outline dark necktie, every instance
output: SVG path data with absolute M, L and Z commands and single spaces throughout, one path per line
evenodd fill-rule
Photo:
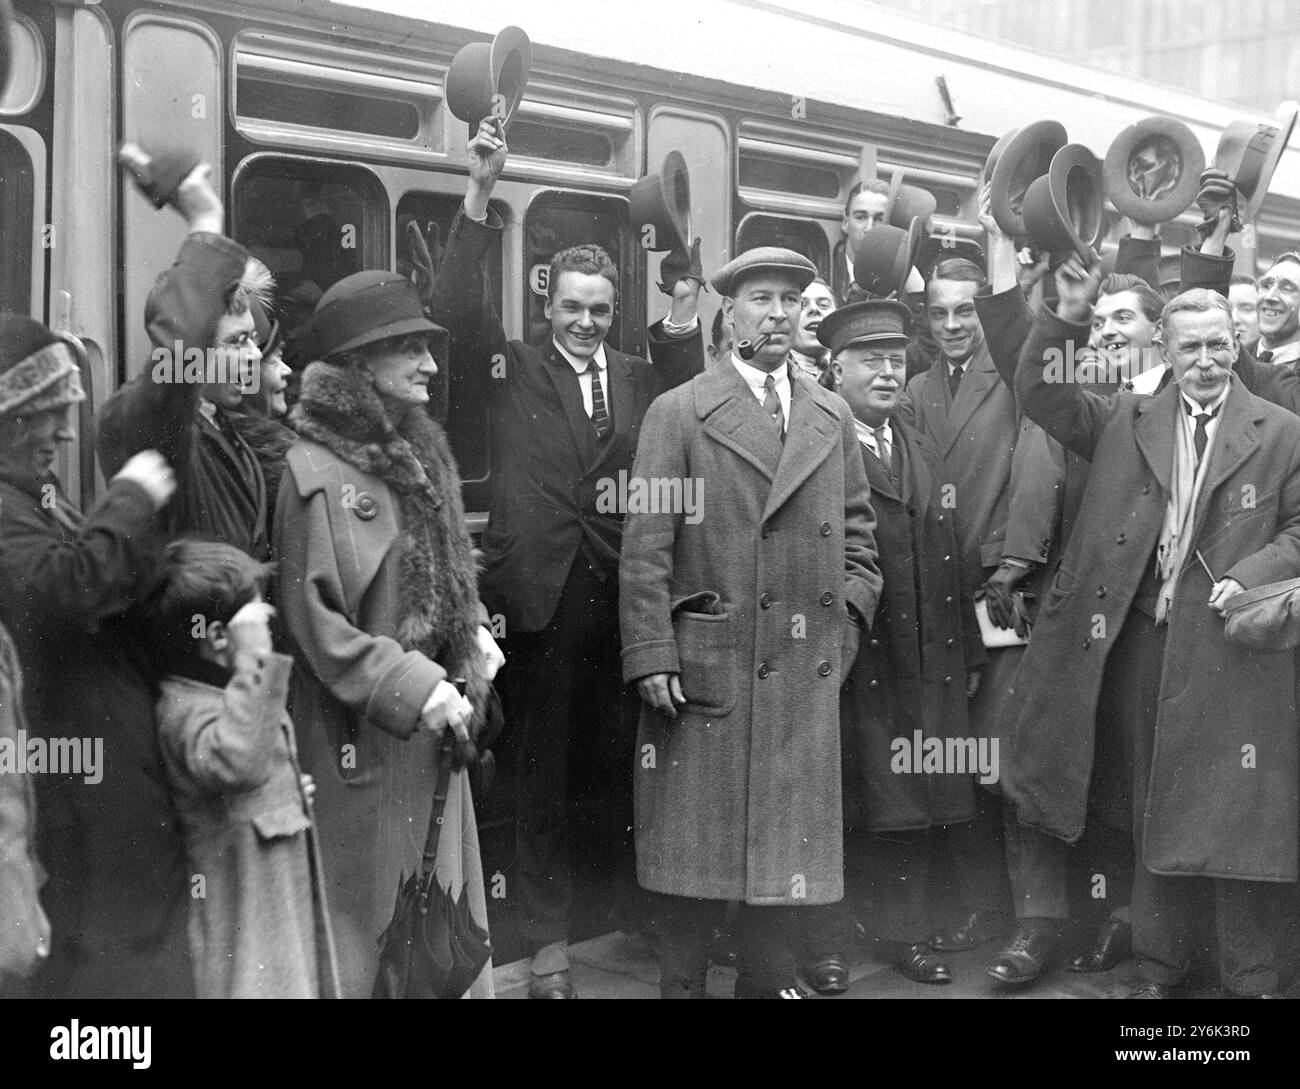
M 951 399 L 955 401 L 957 397 L 964 369 L 964 365 L 950 366 L 948 381 Z
M 1186 405 L 1186 409 L 1189 415 L 1193 417 L 1195 428 L 1193 439 L 1198 467 L 1204 454 L 1208 441 L 1207 425 L 1209 421 L 1216 417 L 1219 409 L 1217 408 L 1210 412 L 1198 413 L 1194 411 L 1191 405 Z
M 769 374 L 765 377 L 764 386 L 764 396 L 762 404 L 764 410 L 777 424 L 779 434 L 783 439 L 784 433 L 784 415 L 781 403 L 775 387 L 775 380 L 773 374 Z
M 600 376 L 600 370 L 593 360 L 588 362 L 587 371 L 591 376 L 592 386 L 592 402 L 593 408 L 591 418 L 597 441 L 603 441 L 608 436 L 610 429 L 610 424 L 608 412 Z
M 1262 349 L 1257 355 L 1257 361 L 1264 364 L 1271 364 L 1273 359 L 1274 354 L 1272 350 Z
M 891 469 L 892 457 L 890 446 L 885 436 L 884 430 L 883 426 L 872 429 L 872 432 L 875 438 L 877 446 L 878 457 L 881 463 L 887 471 Z

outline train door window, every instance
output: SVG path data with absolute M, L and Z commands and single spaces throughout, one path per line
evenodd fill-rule
M 443 421 L 456 458 L 463 486 L 466 510 L 486 510 L 489 504 L 488 484 L 492 435 L 488 383 L 492 381 L 490 360 L 438 360 L 439 374 L 431 385 L 432 412 Z M 438 262 L 440 247 L 446 242 L 453 219 L 462 202 L 461 196 L 417 191 L 404 194 L 397 205 L 396 234 L 397 273 L 411 278 L 416 266 L 409 230 L 413 222 L 422 234 L 434 262 Z M 495 235 L 487 254 L 489 300 L 500 315 L 502 304 L 502 261 L 501 236 Z
M 826 233 L 821 223 L 813 220 L 757 213 L 752 213 L 744 217 L 738 229 L 735 250 L 736 255 L 761 246 L 773 246 L 791 249 L 809 258 L 817 268 L 820 276 L 830 281 L 830 249 Z
M 531 202 L 525 217 L 525 272 L 527 279 L 524 328 L 526 341 L 536 344 L 549 334 L 550 325 L 544 314 L 548 291 L 549 261 L 560 249 L 593 242 L 607 252 L 618 269 L 619 287 L 615 318 L 607 338 L 612 347 L 637 356 L 645 352 L 639 270 L 641 254 L 630 229 L 628 206 L 624 199 L 555 191 L 541 193 Z
M 323 293 L 341 278 L 359 270 L 388 267 L 389 202 L 382 185 L 373 173 L 361 167 L 275 157 L 255 157 L 240 166 L 233 181 L 232 230 L 234 237 L 269 267 L 277 282 L 277 310 L 286 332 L 291 335 L 312 312 Z M 309 360 L 293 358 L 291 347 L 285 359 L 298 370 Z
M 0 129 L 0 309 L 26 314 L 31 312 L 32 294 L 34 202 L 35 198 L 33 163 L 26 149 L 10 132 Z

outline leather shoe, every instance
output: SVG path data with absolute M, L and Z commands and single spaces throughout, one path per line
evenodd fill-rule
M 1184 988 L 1161 984 L 1142 979 L 1126 997 L 1130 999 L 1173 999 L 1182 997 Z
M 1132 931 L 1130 923 L 1116 916 L 1111 916 L 1096 934 L 1093 942 L 1089 947 L 1078 950 L 1069 958 L 1066 966 L 1070 971 L 1085 973 L 1103 972 L 1112 969 L 1132 955 Z
M 987 913 L 977 911 L 969 913 L 956 927 L 934 933 L 926 943 L 934 950 L 940 952 L 954 952 L 970 950 L 992 939 L 995 935 L 988 923 Z
M 577 995 L 568 970 L 543 975 L 533 975 L 530 980 L 528 998 L 533 999 L 575 999 Z
M 951 970 L 945 961 L 940 958 L 927 943 L 908 944 L 903 942 L 882 940 L 877 943 L 877 950 L 881 959 L 895 968 L 908 979 L 925 984 L 944 984 L 952 981 Z
M 1052 919 L 1023 919 L 1009 942 L 986 970 L 989 975 L 1000 982 L 1019 985 L 1031 982 L 1039 977 L 1050 961 L 1059 931 L 1059 923 Z
M 809 997 L 808 993 L 796 984 L 791 984 L 786 987 L 776 990 L 762 990 L 755 987 L 738 979 L 735 988 L 735 998 L 740 999 L 805 999 Z
M 849 975 L 847 966 L 841 957 L 829 954 L 805 965 L 802 974 L 806 982 L 818 993 L 824 995 L 841 995 L 849 989 Z

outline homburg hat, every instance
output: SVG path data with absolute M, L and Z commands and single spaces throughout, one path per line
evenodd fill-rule
M 894 300 L 880 299 L 851 303 L 824 317 L 818 329 L 817 338 L 834 355 L 846 348 L 855 345 L 880 344 L 906 345 L 912 337 L 912 319 L 909 310 L 903 303 Z
M 532 52 L 530 38 L 521 28 L 510 26 L 499 32 L 491 43 L 475 42 L 462 47 L 453 58 L 445 80 L 446 104 L 452 114 L 469 125 L 472 136 L 482 120 L 493 115 L 501 118 L 503 131 L 508 130 L 527 85 L 531 69 Z
M 902 292 L 914 263 L 920 240 L 920 220 L 913 219 L 906 230 L 883 224 L 877 225 L 867 232 L 859 245 L 854 262 L 854 279 L 858 286 L 872 296 L 883 297 Z
M 998 155 L 990 174 L 990 200 L 992 214 L 1004 233 L 1015 239 L 1026 234 L 1022 213 L 1022 207 L 1030 183 L 1048 172 L 1054 155 L 1067 143 L 1066 129 L 1058 121 L 1046 120 L 1033 123 L 1020 129 L 1006 142 L 999 141 L 990 157 Z
M 653 251 L 661 251 L 690 248 L 690 207 L 691 203 L 689 173 L 685 160 L 678 150 L 668 152 L 660 172 L 645 176 L 634 184 L 630 193 L 630 211 L 633 228 L 642 235 L 647 224 L 653 228 L 652 244 L 647 244 L 646 248 Z
M 411 281 L 395 273 L 382 270 L 367 270 L 344 277 L 323 294 L 301 335 L 305 338 L 304 347 L 312 359 L 323 359 L 388 339 L 415 333 L 425 334 L 433 343 L 435 356 L 446 343 L 447 331 L 426 319 L 418 291 Z
M 1252 222 L 1269 186 L 1274 171 L 1296 123 L 1297 112 L 1295 104 L 1284 104 L 1280 124 L 1273 125 L 1241 120 L 1232 122 L 1222 133 L 1215 156 L 1215 166 L 1223 169 L 1234 182 L 1244 204 L 1240 213 L 1243 221 Z
M 1188 126 L 1174 118 L 1156 116 L 1146 118 L 1127 127 L 1112 142 L 1102 167 L 1104 190 L 1119 212 L 1138 224 L 1154 225 L 1176 218 L 1195 200 L 1200 186 L 1200 176 L 1205 167 L 1205 156 L 1198 139 Z
M 741 254 L 726 264 L 715 273 L 711 281 L 713 288 L 722 296 L 733 297 L 745 281 L 757 275 L 774 273 L 788 275 L 796 281 L 801 292 L 818 276 L 817 268 L 809 258 L 795 251 L 778 247 L 757 247 Z
M 919 231 L 922 237 L 932 232 L 932 218 L 937 208 L 937 201 L 933 194 L 924 188 L 904 183 L 899 186 L 888 211 L 888 224 L 894 227 L 905 230 L 909 229 L 913 220 L 919 221 Z
M 1051 252 L 1054 264 L 1062 263 L 1073 251 L 1087 262 L 1104 228 L 1101 165 L 1090 150 L 1082 144 L 1068 144 L 1056 152 L 1046 174 L 1032 180 L 1024 197 L 1022 214 L 1029 243 L 1035 250 Z

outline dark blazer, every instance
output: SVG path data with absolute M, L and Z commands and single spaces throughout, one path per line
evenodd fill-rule
M 451 355 L 463 365 L 496 368 L 491 386 L 495 482 L 488 528 L 482 540 L 485 566 L 479 589 L 489 611 L 505 616 L 508 631 L 541 631 L 550 621 L 579 548 L 610 576 L 616 576 L 624 515 L 601 509 L 602 481 L 617 483 L 620 472 L 631 472 L 643 417 L 651 402 L 661 393 L 704 371 L 702 335 L 672 340 L 655 327 L 651 331 L 652 364 L 605 347 L 608 365 L 606 394 L 615 430 L 602 446 L 598 446 L 583 405 L 578 376 L 551 340 L 535 346 L 507 340 L 501 321 L 485 297 L 484 253 L 502 223 L 494 211 L 484 225 L 469 219 L 461 209 L 453 221 L 433 292 L 433 318 L 451 332 Z
M 1022 821 L 1072 841 L 1083 831 L 1095 745 L 1095 716 L 1108 659 L 1154 555 L 1169 493 L 1180 392 L 1173 382 L 1153 397 L 1121 392 L 1105 399 L 1074 384 L 1044 381 L 1044 354 L 1085 330 L 1048 312 L 1040 315 L 1022 354 L 1017 383 L 1026 411 L 1061 442 L 1093 464 L 1078 521 L 1046 599 L 1021 667 L 1013 749 L 1004 760 L 1004 783 Z M 1206 606 L 1212 582 L 1194 554 L 1180 579 L 1169 619 L 1148 785 L 1140 836 L 1142 865 L 1159 874 L 1294 881 L 1297 873 L 1297 751 L 1292 652 L 1260 653 L 1226 639 L 1223 620 Z M 1217 578 L 1232 578 L 1247 588 L 1300 576 L 1300 421 L 1234 383 L 1223 408 L 1204 487 L 1196 512 L 1192 543 Z M 1248 765 L 1245 746 L 1258 755 Z
M 901 457 L 901 487 L 896 487 L 880 460 L 863 445 L 860 450 L 871 491 L 879 565 L 884 584 L 876 614 L 840 695 L 845 825 L 879 831 L 917 829 L 971 819 L 975 808 L 972 776 L 949 774 L 902 774 L 892 771 L 894 739 L 912 740 L 916 730 L 926 739 L 967 737 L 969 732 L 965 671 L 986 661 L 973 606 L 972 589 L 963 581 L 952 512 L 941 505 L 940 460 L 930 440 L 896 418 L 893 422 L 894 457 Z

